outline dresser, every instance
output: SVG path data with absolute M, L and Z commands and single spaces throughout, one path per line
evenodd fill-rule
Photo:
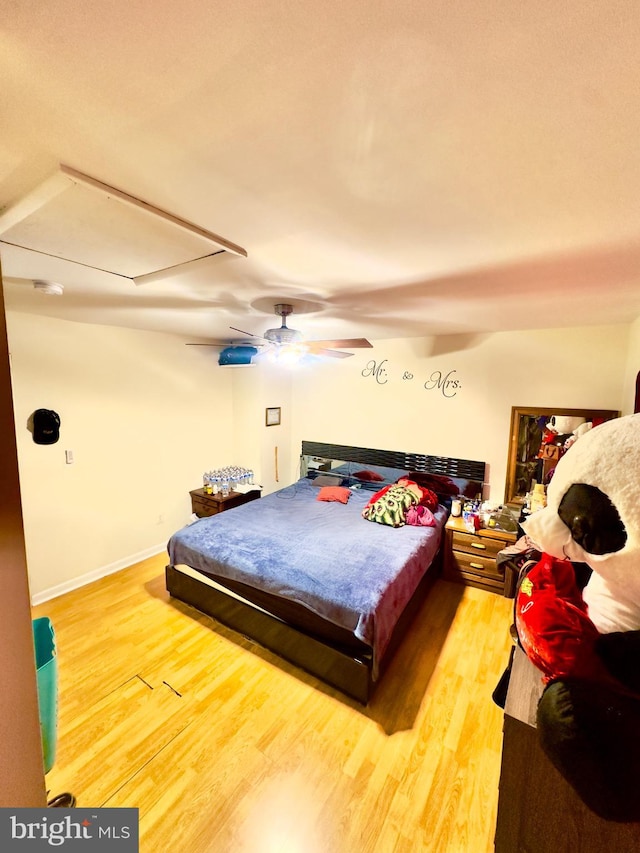
M 498 566 L 496 559 L 498 553 L 506 547 L 515 543 L 517 539 L 517 534 L 490 528 L 483 528 L 472 534 L 467 530 L 461 517 L 450 516 L 445 528 L 445 543 L 443 573 L 444 579 L 454 581 L 505 595 L 505 575 L 504 566 Z
M 506 698 L 503 735 L 503 745 L 494 853 L 637 853 L 640 849 L 640 823 L 619 823 L 605 820 L 590 810 L 546 756 L 540 745 L 536 728 L 536 709 L 542 690 L 541 674 L 518 647 L 514 655 Z
M 208 517 L 257 499 L 261 497 L 261 489 L 256 489 L 243 493 L 232 491 L 226 497 L 219 493 L 214 495 L 205 493 L 203 488 L 190 491 L 192 512 L 199 517 Z

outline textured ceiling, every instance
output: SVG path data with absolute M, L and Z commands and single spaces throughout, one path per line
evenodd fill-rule
M 289 322 L 311 337 L 399 337 L 629 322 L 640 315 L 640 16 L 637 0 L 517 3 L 510 0 L 311 2 L 164 0 L 106 0 L 97 6 L 80 0 L 4 4 L 0 37 L 1 101 L 0 208 L 12 209 L 65 164 L 245 248 L 248 257 L 226 253 L 180 268 L 162 280 L 136 286 L 129 278 L 21 248 L 17 230 L 0 233 L 6 304 L 11 308 L 77 320 L 172 332 L 199 340 L 232 336 L 229 325 L 258 332 L 274 324 L 270 303 L 293 300 L 301 316 Z M 107 237 L 99 216 L 67 203 L 56 221 L 69 252 Z M 63 297 L 49 297 L 33 290 L 32 279 L 50 279 L 66 285 Z M 40 221 L 38 213 L 27 228 L 32 237 Z

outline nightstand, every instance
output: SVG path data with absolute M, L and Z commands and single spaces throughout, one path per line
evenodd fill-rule
M 444 579 L 454 581 L 505 595 L 505 575 L 503 566 L 498 567 L 496 561 L 497 554 L 506 547 L 515 543 L 517 539 L 517 534 L 490 528 L 483 528 L 471 534 L 466 528 L 462 517 L 451 516 L 445 527 L 445 545 L 443 575 Z
M 261 489 L 256 489 L 243 493 L 232 491 L 226 497 L 219 493 L 214 495 L 205 493 L 203 488 L 190 491 L 192 508 L 192 512 L 199 517 L 208 517 L 233 508 L 254 500 L 261 497 Z

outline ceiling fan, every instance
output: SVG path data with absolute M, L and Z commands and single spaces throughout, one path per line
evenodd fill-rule
M 281 318 L 281 327 L 267 329 L 263 335 L 256 335 L 235 327 L 229 327 L 234 331 L 238 332 L 250 339 L 249 343 L 260 348 L 274 349 L 283 353 L 303 355 L 307 353 L 337 358 L 346 358 L 352 356 L 352 352 L 344 352 L 343 349 L 370 348 L 374 346 L 365 338 L 322 340 L 305 340 L 301 332 L 297 330 L 289 328 L 286 323 L 287 317 L 293 313 L 293 305 L 286 303 L 278 303 L 274 305 L 274 313 Z M 199 344 L 205 346 L 220 346 L 220 343 Z M 253 341 L 266 341 L 266 345 L 258 343 L 252 344 Z M 247 341 L 243 341 L 241 345 L 247 347 Z M 232 342 L 224 346 L 233 346 Z

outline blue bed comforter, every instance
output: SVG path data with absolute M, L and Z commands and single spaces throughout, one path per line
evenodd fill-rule
M 186 565 L 201 571 L 244 583 L 303 605 L 320 616 L 350 631 L 373 648 L 374 654 L 374 674 L 387 646 L 394 625 L 435 555 L 448 512 L 441 506 L 436 513 L 437 528 L 407 526 L 392 528 L 365 520 L 360 514 L 371 496 L 371 491 L 353 490 L 347 503 L 317 501 L 319 490 L 306 479 L 301 479 L 289 487 L 215 516 L 201 519 L 174 534 L 167 545 L 171 565 Z

